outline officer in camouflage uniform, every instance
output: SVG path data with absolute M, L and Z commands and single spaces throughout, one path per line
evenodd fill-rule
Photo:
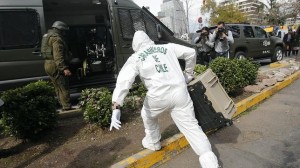
M 50 78 L 54 86 L 56 94 L 63 109 L 64 110 L 71 110 L 70 96 L 69 85 L 69 77 L 72 75 L 70 71 L 68 66 L 68 62 L 70 61 L 68 48 L 64 39 L 66 32 L 70 28 L 66 24 L 60 21 L 55 21 L 52 26 L 52 29 L 48 30 L 48 33 L 43 36 L 41 50 L 43 58 L 44 56 L 45 62 L 44 67 L 46 72 Z

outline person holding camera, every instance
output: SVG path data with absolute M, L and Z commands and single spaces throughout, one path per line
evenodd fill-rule
M 204 65 L 208 65 L 208 64 L 211 60 L 211 53 L 213 46 L 214 48 L 214 43 L 209 39 L 211 39 L 208 27 L 204 27 L 201 29 L 200 36 L 195 39 L 195 43 L 197 47 L 198 52 L 197 63 L 204 64 Z
M 216 57 L 225 57 L 229 58 L 230 43 L 231 44 L 235 43 L 234 42 L 233 36 L 231 31 L 226 29 L 225 27 L 225 23 L 223 21 L 219 21 L 217 27 L 215 30 L 212 35 L 212 42 L 214 42 L 214 45 Z

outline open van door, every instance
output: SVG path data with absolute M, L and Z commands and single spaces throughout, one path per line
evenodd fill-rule
M 128 58 L 133 52 L 132 46 L 132 42 L 135 31 L 140 30 L 145 31 L 149 36 L 155 42 L 159 41 L 158 37 L 157 26 L 156 28 L 157 23 L 142 9 L 134 3 L 130 1 L 124 1 L 118 0 L 116 3 L 112 0 L 112 3 L 114 19 L 113 25 L 114 29 L 114 36 L 116 47 L 116 52 L 118 56 L 118 71 L 121 68 Z
M 116 52 L 118 56 L 117 65 L 119 71 L 123 65 L 128 58 L 133 52 L 132 46 L 132 42 L 135 31 L 141 30 L 147 33 L 150 38 L 157 44 L 172 42 L 185 45 L 189 45 L 181 40 L 174 38 L 174 33 L 163 24 L 151 13 L 145 8 L 141 8 L 137 6 L 134 2 L 130 1 L 116 0 L 111 0 L 113 12 L 113 17 L 114 19 L 112 24 L 114 28 L 113 31 L 116 49 Z
M 44 11 L 46 28 L 49 29 L 53 23 L 58 20 L 65 22 L 70 27 L 66 39 L 72 58 L 69 64 L 72 74 L 70 84 L 71 92 L 80 92 L 82 89 L 90 87 L 99 87 L 104 86 L 112 88 L 115 83 L 115 68 L 116 54 L 114 48 L 114 41 L 111 24 L 112 16 L 110 10 L 111 8 L 110 1 L 104 0 L 92 0 L 94 1 L 80 0 L 73 1 L 65 0 L 43 0 Z

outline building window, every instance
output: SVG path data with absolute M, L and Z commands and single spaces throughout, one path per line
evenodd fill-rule
M 40 24 L 39 17 L 38 13 L 34 10 L 30 10 L 28 9 L 26 10 L 0 10 L 0 50 L 15 49 L 31 48 L 35 47 L 39 44 L 40 38 Z

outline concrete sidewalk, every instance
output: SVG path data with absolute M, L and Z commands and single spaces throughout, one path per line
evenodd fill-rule
M 296 168 L 300 167 L 300 110 L 299 112 L 300 106 L 300 79 L 291 85 L 280 91 L 275 95 L 270 98 L 263 103 L 253 108 L 252 112 L 248 112 L 240 118 L 236 120 L 232 126 L 225 128 L 210 136 L 209 137 L 214 151 L 218 157 L 222 168 L 281 168 L 285 167 L 292 168 Z M 189 148 L 165 164 L 160 166 L 160 168 L 181 168 L 186 167 L 191 168 L 195 168 L 199 167 L 198 158 L 191 148 Z

